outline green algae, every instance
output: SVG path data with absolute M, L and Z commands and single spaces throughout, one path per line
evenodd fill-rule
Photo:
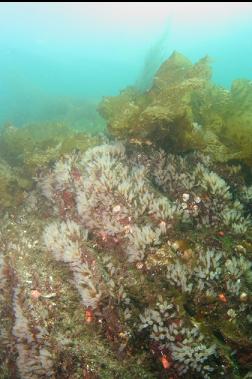
M 22 128 L 16 128 L 11 125 L 6 125 L 1 132 L 0 137 L 0 209 L 10 208 L 21 204 L 25 197 L 26 193 L 34 187 L 34 178 L 40 170 L 52 164 L 63 155 L 75 151 L 83 152 L 97 144 L 101 140 L 99 136 L 92 135 L 72 129 L 64 124 L 58 123 L 46 123 L 42 124 L 34 124 L 28 125 Z
M 25 191 L 31 189 L 31 181 L 24 178 L 19 170 L 12 168 L 5 160 L 0 160 L 0 210 L 11 207 L 20 205 L 24 199 Z
M 98 137 L 93 137 L 85 133 L 78 132 L 61 123 L 48 123 L 44 124 L 32 124 L 22 128 L 16 128 L 11 125 L 6 126 L 1 133 L 0 142 L 1 157 L 13 166 L 21 167 L 27 175 L 34 175 L 37 169 L 49 164 L 57 159 L 62 155 L 77 149 L 84 151 L 89 147 L 94 146 L 95 142 L 99 140 Z

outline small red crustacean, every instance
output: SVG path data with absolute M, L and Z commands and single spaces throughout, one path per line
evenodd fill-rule
M 171 362 L 167 355 L 165 354 L 163 354 L 161 358 L 161 362 L 164 369 L 169 369 L 171 366 Z
M 93 310 L 90 308 L 88 308 L 85 312 L 85 320 L 87 323 L 91 323 L 92 322 L 94 317 Z
M 218 296 L 219 300 L 224 303 L 227 303 L 228 299 L 227 301 L 227 298 L 224 293 L 220 293 Z

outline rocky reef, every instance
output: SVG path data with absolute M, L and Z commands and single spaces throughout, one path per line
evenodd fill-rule
M 140 148 L 134 144 L 109 141 L 83 152 L 74 152 L 64 156 L 51 167 L 40 170 L 37 175 L 37 185 L 19 211 L 6 216 L 1 228 L 1 295 L 4 299 L 1 310 L 2 328 L 2 377 L 33 378 L 165 378 L 216 378 L 225 375 L 230 378 L 244 378 L 251 368 L 251 285 L 251 262 L 252 246 L 251 217 L 246 210 L 252 199 L 251 188 L 246 185 L 239 166 L 213 163 L 207 156 L 194 152 L 184 156 L 169 154 L 162 150 L 156 150 L 151 146 Z
M 74 131 L 61 124 L 34 125 L 19 129 L 10 126 L 3 130 L 0 140 L 1 153 L 0 204 L 2 215 L 0 227 L 0 379 L 155 379 L 213 379 L 226 377 L 232 379 L 248 379 L 252 377 L 252 191 L 250 171 L 251 165 L 251 83 L 244 81 L 235 81 L 230 92 L 220 88 L 210 82 L 211 74 L 207 57 L 194 65 L 178 53 L 174 53 L 160 68 L 149 91 L 142 93 L 132 87 L 115 97 L 104 99 L 99 110 L 108 121 L 108 135 L 90 135 Z

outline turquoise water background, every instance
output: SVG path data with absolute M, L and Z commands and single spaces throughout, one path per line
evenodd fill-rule
M 34 121 L 49 121 L 61 116 L 69 105 L 74 109 L 84 101 L 97 102 L 102 96 L 115 95 L 126 86 L 136 83 L 143 89 L 148 87 L 150 78 L 161 63 L 166 58 L 175 50 L 181 52 L 194 62 L 207 54 L 212 58 L 213 72 L 213 80 L 229 89 L 232 79 L 241 78 L 252 79 L 252 4 L 247 3 L 91 3 L 18 3 L 0 3 L 0 126 L 9 121 L 18 126 Z M 144 66 L 146 59 L 148 64 L 147 73 L 143 78 Z

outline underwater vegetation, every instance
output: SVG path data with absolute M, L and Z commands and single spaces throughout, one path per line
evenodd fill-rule
M 124 90 L 117 96 L 104 98 L 99 107 L 100 114 L 107 120 L 109 131 L 114 137 L 135 139 L 142 143 L 151 142 L 171 152 L 187 152 L 191 150 L 197 150 L 208 154 L 216 161 L 225 162 L 237 159 L 251 167 L 252 163 L 252 83 L 248 80 L 235 80 L 230 91 L 215 85 L 211 82 L 211 69 L 208 56 L 193 64 L 180 53 L 174 52 L 161 66 L 154 76 L 153 83 L 150 89 L 141 93 L 137 88 L 131 87 Z
M 106 135 L 92 135 L 72 129 L 60 123 L 32 125 L 19 129 L 9 126 L 3 130 L 0 139 L 1 165 L 0 281 L 0 378 L 27 379 L 47 378 L 64 379 L 180 379 L 212 379 L 216 378 L 247 379 L 252 376 L 252 190 L 250 175 L 252 150 L 251 83 L 244 80 L 234 82 L 230 92 L 215 86 L 210 80 L 211 72 L 208 59 L 204 58 L 194 65 L 180 54 L 174 53 L 160 68 L 154 78 L 152 87 L 144 92 L 131 86 L 118 96 L 103 99 L 98 109 L 108 122 Z
M 99 134 L 93 135 L 73 129 L 61 123 L 44 123 L 40 124 L 36 123 L 20 128 L 16 128 L 12 125 L 8 124 L 2 130 L 0 136 L 0 157 L 1 161 L 0 184 L 0 210 L 10 207 L 12 205 L 18 205 L 23 201 L 27 191 L 31 190 L 34 185 L 34 176 L 38 170 L 53 163 L 62 155 L 75 150 L 84 151 L 89 147 L 96 144 L 100 139 Z

